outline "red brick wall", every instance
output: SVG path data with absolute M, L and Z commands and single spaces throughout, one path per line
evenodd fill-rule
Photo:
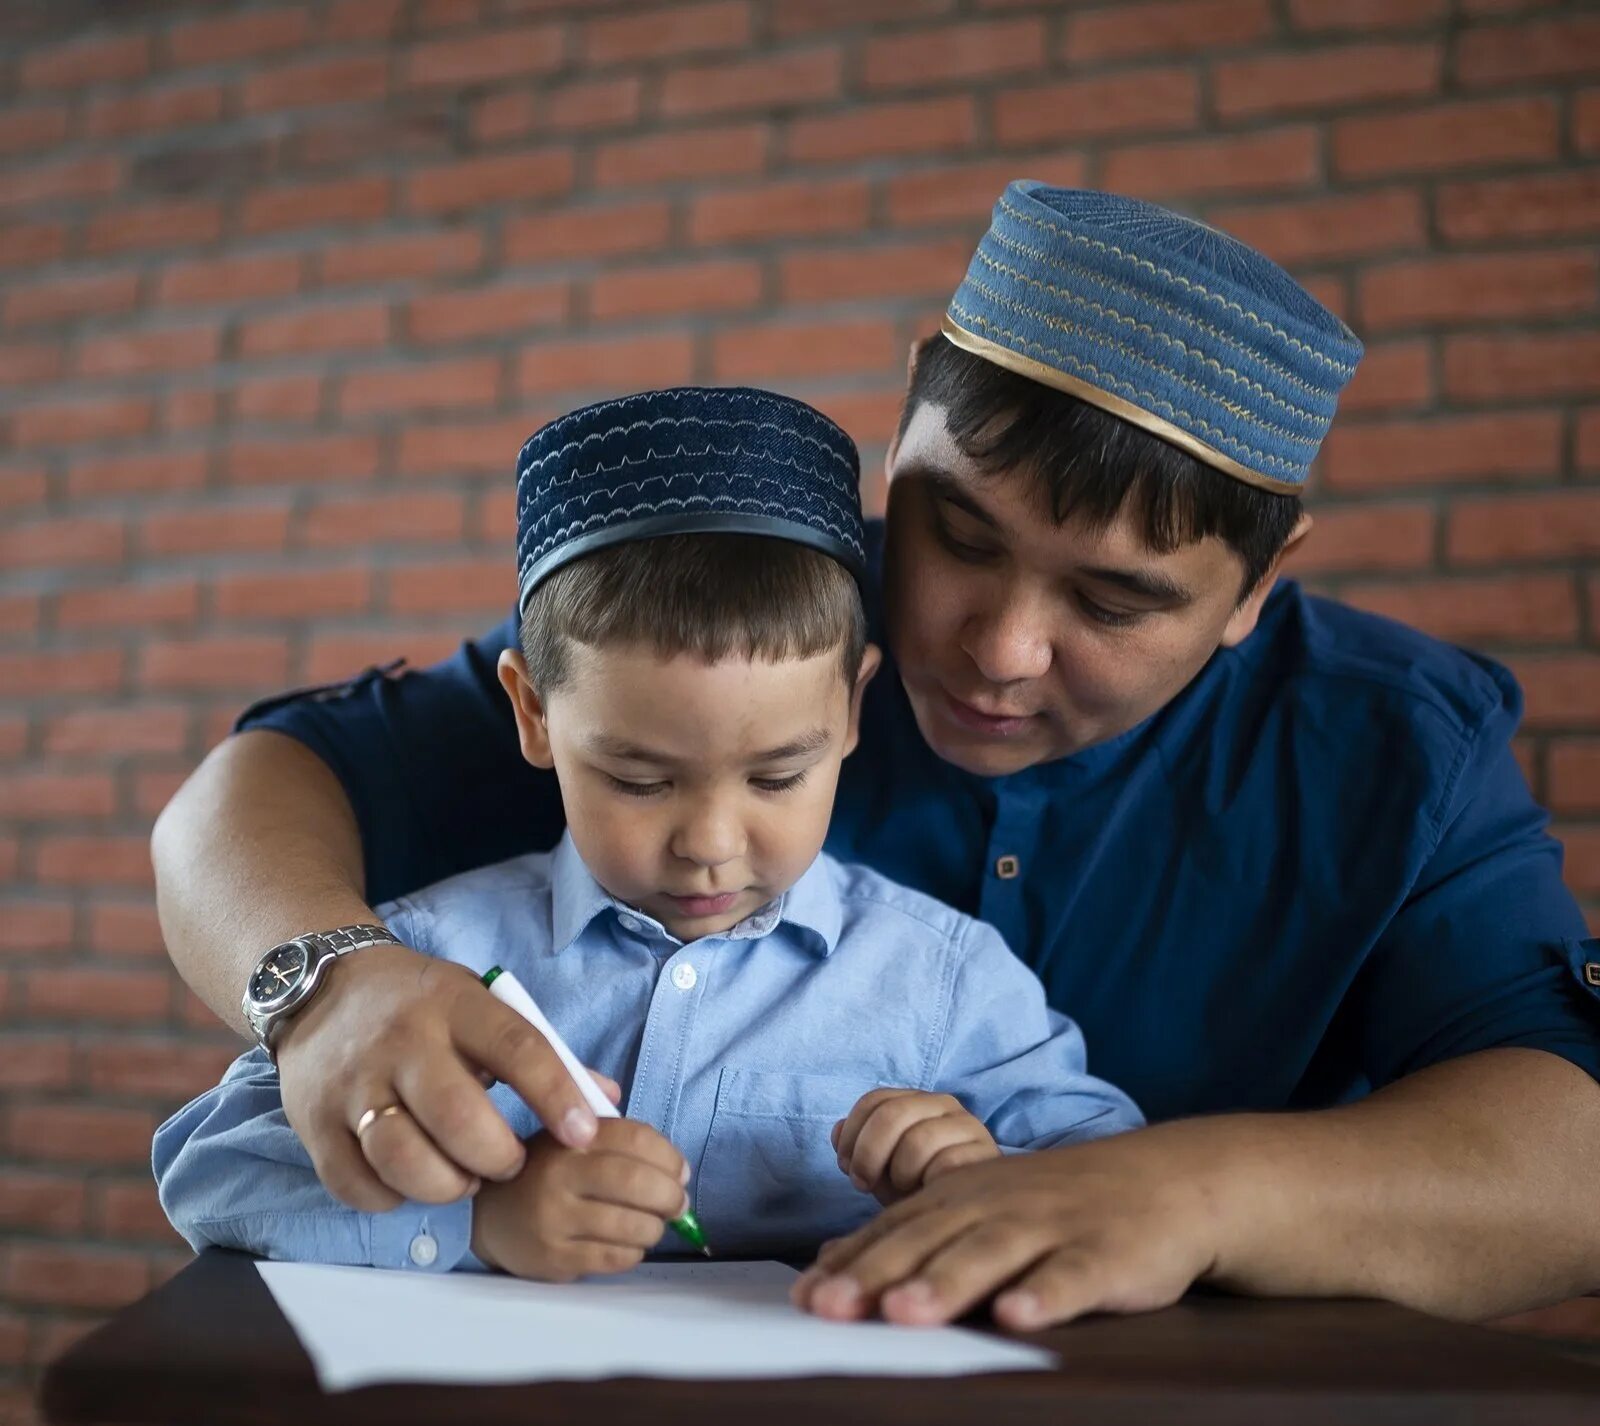
M 148 1137 L 159 1116 L 212 1079 L 235 1048 L 167 971 L 152 907 L 146 839 L 153 814 L 250 697 L 401 653 L 425 662 L 501 614 L 512 594 L 510 461 L 522 436 L 580 399 L 659 382 L 751 380 L 815 399 L 859 437 L 874 471 L 896 415 L 905 346 L 934 323 L 1007 177 L 1108 185 L 1177 202 L 1279 255 L 1361 330 L 1371 349 L 1320 468 L 1317 536 L 1301 567 L 1349 597 L 1507 658 L 1528 688 L 1525 766 L 1566 836 L 1570 884 L 1593 908 L 1600 895 L 1600 362 L 1595 240 L 1600 228 L 1600 19 L 1589 6 L 1510 0 L 1210 0 L 1042 5 L 951 0 L 714 0 L 681 4 L 562 0 L 320 0 L 310 3 L 115 6 L 23 0 L 0 13 L 0 1077 L 0 1364 L 14 1383 L 103 1309 L 134 1296 L 182 1260 L 148 1185 Z

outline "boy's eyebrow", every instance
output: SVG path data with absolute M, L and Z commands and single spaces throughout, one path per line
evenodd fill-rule
M 826 728 L 815 727 L 787 742 L 756 754 L 752 761 L 760 763 L 775 762 L 819 752 L 825 749 L 831 742 L 832 735 Z
M 1081 570 L 1083 576 L 1119 587 L 1137 596 L 1174 604 L 1187 604 L 1193 601 L 1193 594 L 1185 587 L 1166 575 L 1153 571 L 1135 571 L 1096 567 Z
M 587 741 L 593 751 L 622 760 L 670 765 L 679 761 L 670 755 L 603 733 L 595 733 Z M 819 752 L 831 744 L 832 734 L 824 727 L 815 727 L 780 745 L 757 753 L 749 760 L 754 763 L 774 762 Z

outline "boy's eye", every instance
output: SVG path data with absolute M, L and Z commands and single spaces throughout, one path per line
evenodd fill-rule
M 618 791 L 626 795 L 643 798 L 654 796 L 666 790 L 668 785 L 665 781 L 642 782 L 630 782 L 606 773 L 607 780 Z
M 805 781 L 806 772 L 803 770 L 784 778 L 776 779 L 751 778 L 752 785 L 764 792 L 778 793 L 790 790 L 799 786 Z
M 1079 595 L 1079 603 L 1084 613 L 1092 620 L 1108 627 L 1125 627 L 1135 623 L 1143 616 L 1137 612 L 1113 610 L 1096 602 L 1085 595 Z

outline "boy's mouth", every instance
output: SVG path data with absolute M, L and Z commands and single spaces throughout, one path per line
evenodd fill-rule
M 691 918 L 724 914 L 733 907 L 741 893 L 736 890 L 712 895 L 696 895 L 682 896 L 670 893 L 665 893 L 680 914 Z

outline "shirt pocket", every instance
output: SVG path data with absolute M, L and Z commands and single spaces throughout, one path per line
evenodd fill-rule
M 791 1254 L 855 1229 L 875 1214 L 879 1207 L 872 1195 L 857 1191 L 839 1168 L 830 1135 L 834 1123 L 846 1117 L 861 1096 L 882 1085 L 866 1077 L 783 1073 L 729 1067 L 721 1070 L 713 1115 L 695 1187 L 695 1211 L 715 1253 Z

